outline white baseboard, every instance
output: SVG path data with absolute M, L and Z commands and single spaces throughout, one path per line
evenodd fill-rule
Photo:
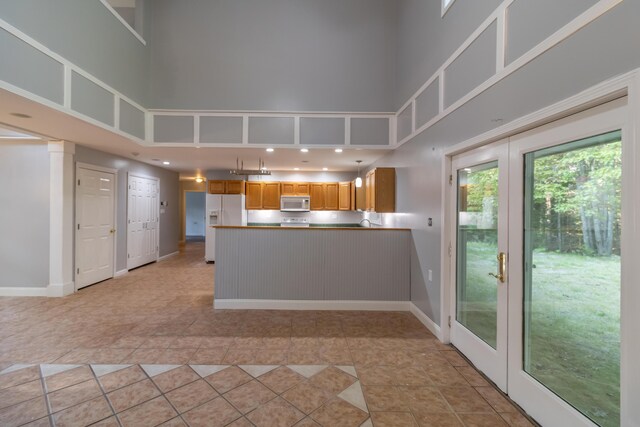
M 128 270 L 126 269 L 122 269 L 124 270 L 116 271 L 113 278 L 118 277 L 128 274 Z
M 162 261 L 166 259 L 179 254 L 179 251 L 178 251 L 171 253 L 158 258 L 158 261 Z
M 50 297 L 61 297 L 69 295 L 75 292 L 75 287 L 74 282 L 68 282 L 63 284 L 51 284 L 47 286 L 46 291 L 46 295 Z
M 409 306 L 410 302 L 404 301 L 364 301 L 350 300 L 346 301 L 328 300 L 278 300 L 256 299 L 214 299 L 214 309 L 253 309 L 276 310 L 352 310 L 375 311 L 409 311 Z
M 420 310 L 413 302 L 409 302 L 409 310 L 425 327 L 441 341 L 443 341 L 441 332 L 441 328 L 431 319 Z
M 5 297 L 28 296 L 41 296 L 47 297 L 47 287 L 41 286 L 35 286 L 33 287 L 0 287 L 0 297 Z

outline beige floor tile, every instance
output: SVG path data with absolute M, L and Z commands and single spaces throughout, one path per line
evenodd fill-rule
M 300 383 L 306 379 L 303 376 L 293 371 L 284 365 L 259 377 L 258 380 L 276 393 L 280 394 Z
M 334 393 L 318 387 L 308 381 L 301 383 L 282 394 L 282 397 L 292 404 L 298 409 L 308 415 L 321 406 L 335 395 Z
M 186 423 L 183 421 L 181 417 L 176 417 L 172 419 L 161 424 L 160 425 L 159 427 L 188 427 Z
M 451 412 L 451 408 L 438 389 L 431 387 L 401 387 L 399 390 L 404 402 L 409 406 L 410 410 L 415 412 L 417 411 L 434 413 Z
M 103 420 L 91 425 L 91 427 L 120 427 L 120 424 L 119 424 L 116 416 L 113 416 Z
M 217 392 L 222 394 L 252 380 L 253 378 L 245 372 L 236 366 L 232 366 L 221 371 L 205 377 L 205 380 L 214 387 Z
M 480 414 L 466 413 L 464 414 L 459 414 L 459 416 L 463 422 L 466 427 L 494 427 L 509 426 L 498 414 Z
M 288 427 L 294 425 L 304 417 L 304 415 L 290 404 L 283 399 L 278 397 L 257 409 L 247 415 L 247 418 L 257 427 Z
M 410 412 L 372 412 L 371 415 L 372 420 L 375 427 L 419 427 L 415 420 L 413 416 Z
M 221 364 L 224 357 L 227 351 L 227 349 L 223 347 L 216 348 L 201 348 L 196 351 L 191 357 L 188 364 L 211 365 L 217 365 Z
M 502 394 L 493 387 L 488 386 L 486 387 L 475 387 L 476 391 L 487 400 L 492 407 L 498 412 L 518 412 L 517 408 L 510 403 Z
M 368 408 L 372 411 L 406 411 L 409 409 L 409 405 L 405 397 L 401 393 L 398 387 L 394 386 L 364 386 L 363 391 Z
M 48 394 L 48 397 L 52 412 L 56 412 L 102 395 L 102 392 L 98 384 L 95 380 L 90 380 L 62 389 L 58 390 Z
M 191 409 L 217 397 L 218 393 L 204 380 L 201 379 L 173 390 L 165 394 L 165 396 L 176 409 L 179 413 L 183 413 Z
M 492 413 L 494 412 L 490 405 L 472 387 L 440 387 L 440 391 L 446 400 L 451 406 L 455 412 L 462 413 Z
M 344 390 L 356 381 L 356 378 L 335 367 L 332 366 L 327 368 L 310 378 L 310 382 L 315 386 L 331 393 L 336 394 Z
M 0 425 L 10 427 L 21 425 L 34 421 L 46 416 L 48 412 L 44 396 L 38 398 L 11 406 L 5 408 L 0 410 Z
M 40 372 L 38 366 L 33 366 L 24 368 L 4 374 L 0 375 L 0 390 L 17 385 L 32 381 L 40 378 Z
M 178 415 L 175 411 L 164 397 L 158 397 L 139 405 L 131 408 L 119 414 L 118 417 L 124 427 L 149 427 L 158 425 Z
M 45 383 L 48 392 L 50 392 L 92 379 L 94 378 L 93 374 L 89 366 L 81 366 L 76 368 L 56 374 L 49 376 L 45 378 Z
M 504 413 L 500 414 L 500 415 L 510 427 L 535 427 L 525 416 L 518 412 L 511 412 L 509 413 Z
M 1 409 L 35 398 L 44 394 L 41 381 L 42 380 L 38 379 L 29 382 L 4 389 L 0 391 L 0 409 Z
M 230 404 L 223 397 L 218 397 L 206 403 L 187 412 L 182 415 L 183 419 L 188 423 L 190 427 L 222 427 L 241 417 L 241 414 Z
M 413 414 L 420 427 L 463 427 L 463 425 L 455 414 L 451 413 L 441 413 L 421 412 L 423 411 L 415 412 L 414 410 Z
M 469 364 L 457 351 L 453 350 L 451 351 L 445 351 L 441 352 L 445 359 L 454 366 L 458 367 L 462 367 L 469 366 Z
M 107 396 L 117 414 L 119 413 L 139 404 L 140 404 L 160 395 L 160 392 L 150 379 L 145 379 L 145 380 L 129 385 L 114 391 L 107 394 Z
M 22 425 L 21 427 L 51 427 L 52 425 L 50 421 L 49 417 L 44 417 L 37 420 Z M 100 427 L 95 424 L 91 427 L 95 426 Z
M 323 426 L 342 427 L 360 426 L 369 416 L 367 413 L 344 401 L 338 398 L 334 398 L 315 411 L 310 415 L 313 420 Z
M 152 379 L 161 391 L 165 393 L 169 391 L 190 383 L 200 379 L 200 376 L 188 366 L 185 365 L 152 377 Z
M 461 366 L 456 368 L 461 375 L 466 379 L 469 384 L 475 387 L 490 386 L 489 382 L 477 371 L 473 367 L 469 366 Z
M 243 417 L 244 418 L 239 418 L 226 426 L 227 427 L 253 427 L 253 424 Z
M 68 408 L 53 415 L 53 417 L 56 427 L 89 425 L 112 416 L 113 412 L 109 406 L 106 399 L 102 396 L 90 400 L 69 408 Z
M 146 379 L 147 377 L 141 368 L 136 365 L 101 376 L 98 379 L 104 389 L 107 393 L 142 380 Z
M 255 409 L 276 397 L 276 394 L 263 385 L 258 380 L 253 380 L 234 389 L 224 394 L 224 398 L 228 401 L 241 412 L 245 414 Z

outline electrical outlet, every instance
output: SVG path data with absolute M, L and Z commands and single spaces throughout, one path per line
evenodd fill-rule
M 433 279 L 433 277 L 432 270 L 428 270 L 428 280 L 430 283 Z

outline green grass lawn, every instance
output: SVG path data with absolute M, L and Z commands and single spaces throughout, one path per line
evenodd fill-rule
M 529 334 L 525 351 L 525 370 L 565 400 L 602 426 L 616 426 L 620 424 L 619 411 L 620 343 L 619 325 L 620 321 L 620 258 L 616 256 L 601 258 L 570 254 L 551 253 L 535 250 L 533 257 L 532 290 Z M 469 285 L 466 296 L 465 313 L 465 323 L 472 325 L 471 330 L 490 344 L 491 338 L 495 339 L 495 316 L 496 284 L 494 279 L 488 280 L 487 272 L 495 271 L 495 247 L 485 243 L 468 242 L 468 257 L 467 278 Z M 511 282 L 510 286 L 519 285 Z

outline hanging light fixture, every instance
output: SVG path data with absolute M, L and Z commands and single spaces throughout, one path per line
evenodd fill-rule
M 358 165 L 358 175 L 355 181 L 355 185 L 357 188 L 361 188 L 362 186 L 362 179 L 360 176 L 360 163 L 362 162 L 361 160 L 357 160 L 356 162 Z
M 204 178 L 200 177 L 196 177 L 195 180 L 196 183 L 200 183 L 204 182 Z

